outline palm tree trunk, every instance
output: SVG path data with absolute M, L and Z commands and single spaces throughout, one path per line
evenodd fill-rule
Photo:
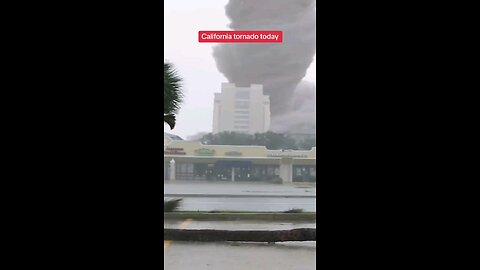
M 164 240 L 183 241 L 205 241 L 210 242 L 227 241 L 250 242 L 274 242 L 297 241 L 316 241 L 316 228 L 300 228 L 300 229 L 269 231 L 237 231 L 215 230 L 195 230 L 173 229 L 164 229 Z

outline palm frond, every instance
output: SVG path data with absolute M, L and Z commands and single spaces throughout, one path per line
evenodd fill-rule
M 164 200 L 164 212 L 172 212 L 177 210 L 180 208 L 182 201 L 182 199 L 174 199 L 170 200 Z
M 182 85 L 182 79 L 174 68 L 172 64 L 168 63 L 164 63 L 164 115 L 172 114 L 177 113 L 183 100 Z
M 173 129 L 174 129 L 176 123 L 176 119 L 175 115 L 171 114 L 167 114 L 169 115 L 164 115 L 164 122 L 168 124 L 172 130 Z

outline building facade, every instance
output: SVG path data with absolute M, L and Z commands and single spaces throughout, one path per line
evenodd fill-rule
M 269 96 L 263 95 L 263 85 L 254 84 L 249 87 L 238 87 L 234 84 L 228 83 L 222 83 L 221 93 L 216 93 L 214 100 L 213 131 L 214 134 L 226 131 L 239 132 L 252 134 L 257 133 L 263 133 L 268 131 L 270 127 L 270 103 Z
M 173 140 L 164 146 L 164 181 L 184 180 L 197 181 L 231 181 L 236 182 L 240 181 L 249 182 L 280 182 L 284 183 L 301 182 L 316 182 L 316 149 L 315 147 L 308 151 L 278 150 L 269 150 L 262 146 L 240 146 L 218 145 L 204 145 L 196 141 L 185 141 Z
M 164 132 L 164 145 L 168 145 L 171 142 L 175 140 L 183 140 L 182 138 L 176 135 Z

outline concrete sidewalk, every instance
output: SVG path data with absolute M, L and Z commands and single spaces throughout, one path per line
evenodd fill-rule
M 190 219 L 198 221 L 273 221 L 300 222 L 307 222 L 316 223 L 316 212 L 298 213 L 212 213 L 198 212 L 200 213 L 192 212 L 170 212 L 168 213 L 164 213 L 164 221 L 169 220 L 169 221 Z
M 215 197 L 230 198 L 228 197 L 235 198 L 260 198 L 258 197 L 265 198 L 316 198 L 316 195 L 293 195 L 271 194 L 198 194 L 172 193 L 164 193 L 164 197 Z

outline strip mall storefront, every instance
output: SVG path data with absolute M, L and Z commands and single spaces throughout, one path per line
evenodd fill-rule
M 236 146 L 214 145 L 204 145 L 198 142 L 186 141 L 171 141 L 164 145 L 164 169 L 165 173 L 164 178 L 167 181 L 181 180 L 202 181 L 244 181 L 257 182 L 261 181 L 280 182 L 316 182 L 316 147 L 309 151 L 294 151 L 268 150 L 262 146 Z

